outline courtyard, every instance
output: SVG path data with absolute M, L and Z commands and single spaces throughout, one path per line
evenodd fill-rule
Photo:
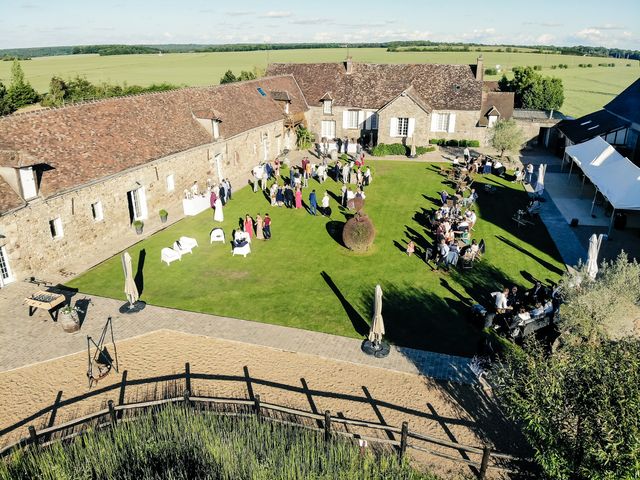
M 371 314 L 374 286 L 380 282 L 384 293 L 383 308 L 387 339 L 396 345 L 461 356 L 472 356 L 477 352 L 481 329 L 469 321 L 469 307 L 475 303 L 489 304 L 489 294 L 505 285 L 529 288 L 536 279 L 546 283 L 557 280 L 564 270 L 564 263 L 542 222 L 519 229 L 511 219 L 516 210 L 527 205 L 528 197 L 522 186 L 492 175 L 476 176 L 474 185 L 479 193 L 476 209 L 479 218 L 472 237 L 486 242 L 486 254 L 469 269 L 434 270 L 434 263 L 426 263 L 422 255 L 407 256 L 404 252 L 408 241 L 414 240 L 419 254 L 434 241 L 427 227 L 427 214 L 440 203 L 438 191 L 453 189 L 442 175 L 438 164 L 390 160 L 367 160 L 375 179 L 366 190 L 365 211 L 375 224 L 377 235 L 372 249 L 364 254 L 355 254 L 341 245 L 341 226 L 352 213 L 337 205 L 341 185 L 330 179 L 322 185 L 313 179 L 302 193 L 305 203 L 312 188 L 316 190 L 320 199 L 326 189 L 331 197 L 332 217 L 312 217 L 304 208 L 300 210 L 272 207 L 264 194 L 236 185 L 232 200 L 225 206 L 222 224 L 213 221 L 211 210 L 180 221 L 129 248 L 141 300 L 153 305 L 262 322 L 356 338 L 366 335 Z M 124 300 L 121 258 L 117 255 L 65 284 L 81 293 Z M 229 240 L 241 217 L 266 213 L 271 215 L 273 238 L 268 241 L 253 240 L 251 254 L 245 258 L 232 256 Z M 169 266 L 159 260 L 161 248 L 171 246 L 181 236 L 194 237 L 200 246 Z M 216 225 L 224 228 L 228 242 L 209 244 L 209 233 Z M 492 193 L 485 192 L 484 184 L 492 186 Z

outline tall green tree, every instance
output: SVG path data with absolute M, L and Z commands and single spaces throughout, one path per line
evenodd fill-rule
M 14 58 L 11 71 L 11 83 L 7 92 L 9 100 L 15 109 L 38 102 L 40 98 L 40 96 L 34 88 L 25 80 L 23 71 L 19 61 Z
M 256 76 L 254 72 L 250 71 L 245 71 L 243 70 L 237 78 L 239 82 L 240 81 L 252 80 L 256 79 Z
M 51 78 L 48 93 L 41 99 L 41 104 L 48 107 L 61 106 L 64 102 L 68 94 L 68 86 L 64 80 L 56 76 Z
M 235 76 L 231 70 L 227 70 L 223 76 L 221 78 L 219 83 L 222 84 L 232 83 L 238 81 L 237 77 Z
M 536 71 L 531 67 L 513 67 L 513 73 L 514 77 L 510 81 L 504 75 L 499 83 L 501 89 L 505 91 L 513 91 L 515 94 L 515 103 L 518 107 L 535 109 L 550 110 L 557 110 L 563 105 L 564 99 L 564 93 L 562 80 L 554 77 L 545 77 Z
M 502 157 L 506 151 L 518 152 L 524 141 L 523 132 L 512 118 L 507 120 L 499 120 L 492 128 L 490 143 L 496 150 L 500 151 L 500 156 Z
M 0 116 L 8 115 L 14 112 L 15 110 L 9 99 L 7 94 L 7 90 L 3 83 L 0 82 Z

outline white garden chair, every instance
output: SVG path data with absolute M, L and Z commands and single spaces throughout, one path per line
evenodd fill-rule
M 180 241 L 176 241 L 173 245 L 173 250 L 177 252 L 181 255 L 183 255 L 187 253 L 191 253 L 192 255 L 192 247 L 191 247 L 187 245 L 183 245 Z
M 163 248 L 161 251 L 161 261 L 167 263 L 167 265 L 176 260 L 181 260 L 181 254 L 173 249 L 171 248 Z
M 198 244 L 197 240 L 191 237 L 182 236 L 179 240 L 180 244 L 183 248 L 188 248 L 192 249 L 198 246 Z
M 223 229 L 219 228 L 215 228 L 211 231 L 210 236 L 210 243 L 216 242 L 220 242 L 225 243 L 225 237 Z
M 247 254 L 251 253 L 250 244 L 247 244 L 241 247 L 234 247 L 232 252 L 233 256 L 238 255 L 242 255 L 246 258 Z

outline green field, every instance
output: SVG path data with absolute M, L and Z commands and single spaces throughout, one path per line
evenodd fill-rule
M 241 70 L 251 70 L 255 67 L 265 68 L 268 62 L 332 62 L 345 60 L 347 49 L 310 49 L 239 52 L 166 54 L 162 55 L 138 55 L 106 56 L 90 55 L 42 57 L 23 62 L 26 77 L 38 91 L 46 92 L 51 76 L 56 75 L 66 78 L 80 74 L 95 82 L 103 81 L 143 85 L 164 82 L 197 86 L 216 84 L 226 70 L 231 69 L 237 73 Z M 608 58 L 525 53 L 484 52 L 485 68 L 499 65 L 507 69 L 521 65 L 539 65 L 543 67 L 542 73 L 562 78 L 565 86 L 566 100 L 562 111 L 567 115 L 580 116 L 600 108 L 640 76 L 639 62 L 632 60 L 620 60 Z M 403 52 L 391 53 L 381 48 L 349 49 L 354 61 L 377 63 L 433 63 L 474 64 L 479 52 Z M 7 82 L 10 77 L 11 62 L 0 62 L 0 81 Z M 567 64 L 571 68 L 564 70 L 551 70 L 550 65 Z M 616 63 L 616 68 L 597 67 L 597 63 Z M 594 68 L 578 68 L 579 63 L 592 63 Z
M 481 193 L 477 207 L 480 218 L 475 227 L 474 238 L 486 240 L 487 248 L 484 258 L 470 270 L 435 271 L 419 256 L 408 257 L 405 252 L 407 239 L 413 239 L 421 252 L 433 241 L 431 232 L 425 228 L 427 212 L 440 203 L 437 192 L 445 188 L 438 166 L 424 163 L 371 160 L 375 180 L 367 189 L 366 210 L 376 227 L 377 235 L 373 248 L 366 254 L 354 254 L 341 245 L 342 224 L 350 214 L 332 200 L 333 218 L 313 217 L 303 210 L 270 207 L 264 196 L 245 188 L 237 192 L 225 209 L 223 226 L 228 238 L 238 223 L 238 218 L 268 211 L 273 219 L 273 238 L 267 242 L 254 240 L 248 258 L 232 256 L 228 244 L 209 243 L 209 232 L 215 226 L 210 211 L 183 220 L 129 248 L 143 289 L 141 298 L 151 304 L 264 322 L 358 338 L 367 333 L 375 284 L 380 283 L 384 292 L 383 311 L 388 339 L 399 345 L 446 353 L 471 356 L 476 352 L 481 330 L 467 319 L 473 302 L 489 303 L 489 293 L 504 285 L 515 284 L 529 289 L 533 278 L 556 281 L 565 270 L 555 246 L 543 225 L 517 229 L 510 218 L 516 209 L 526 206 L 528 197 L 522 186 L 491 175 L 476 179 L 497 187 L 492 195 Z M 121 257 L 115 256 L 68 283 L 84 293 L 123 299 Z M 184 235 L 194 237 L 200 243 L 193 253 L 168 266 L 160 261 L 160 251 Z M 309 187 L 338 193 L 341 185 L 331 180 L 321 186 L 313 179 Z M 303 199 L 308 197 L 309 189 L 305 189 Z

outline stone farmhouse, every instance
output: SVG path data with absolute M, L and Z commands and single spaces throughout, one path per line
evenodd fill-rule
M 2 284 L 30 277 L 63 276 L 76 259 L 84 258 L 97 263 L 139 240 L 132 227 L 133 220 L 143 220 L 145 235 L 161 228 L 159 209 L 168 210 L 170 222 L 182 219 L 184 190 L 198 180 L 202 190 L 207 179 L 229 178 L 235 188 L 242 187 L 257 161 L 273 159 L 281 150 L 295 146 L 294 126 L 303 120 L 308 107 L 293 77 L 280 76 L 216 87 L 190 88 L 167 92 L 110 99 L 0 118 L 0 276 Z
M 0 118 L 0 286 L 23 278 L 74 275 L 74 265 L 94 265 L 141 239 L 131 226 L 136 219 L 144 222 L 144 236 L 163 228 L 158 211 L 168 210 L 170 223 L 182 219 L 184 191 L 197 180 L 203 190 L 207 178 L 214 182 L 228 177 L 236 190 L 247 183 L 251 168 L 261 161 L 271 161 L 284 150 L 295 148 L 295 127 L 304 123 L 320 139 L 348 138 L 365 140 L 373 144 L 415 141 L 415 145 L 425 145 L 433 138 L 486 140 L 487 128 L 500 118 L 510 118 L 513 113 L 513 94 L 497 92 L 489 82 L 483 82 L 482 58 L 477 65 L 376 65 L 351 62 L 320 64 L 272 64 L 265 77 L 253 81 L 102 100 Z
M 584 116 L 577 119 L 567 119 L 557 124 L 560 140 L 560 154 L 564 154 L 564 147 L 582 143 L 596 137 L 600 136 L 617 150 L 636 164 L 640 165 L 640 79 L 638 79 L 606 105 L 602 109 Z
M 364 139 L 365 144 L 394 143 L 428 145 L 430 139 L 465 139 L 478 140 L 482 145 L 487 142 L 487 128 L 498 120 L 511 118 L 514 108 L 514 93 L 497 91 L 495 82 L 483 82 L 484 71 L 482 57 L 478 57 L 477 65 L 404 64 L 370 64 L 353 62 L 350 57 L 344 63 L 270 64 L 266 75 L 291 74 L 296 78 L 309 106 L 307 117 L 309 127 L 319 143 L 322 139 L 347 138 L 352 145 L 358 139 Z

